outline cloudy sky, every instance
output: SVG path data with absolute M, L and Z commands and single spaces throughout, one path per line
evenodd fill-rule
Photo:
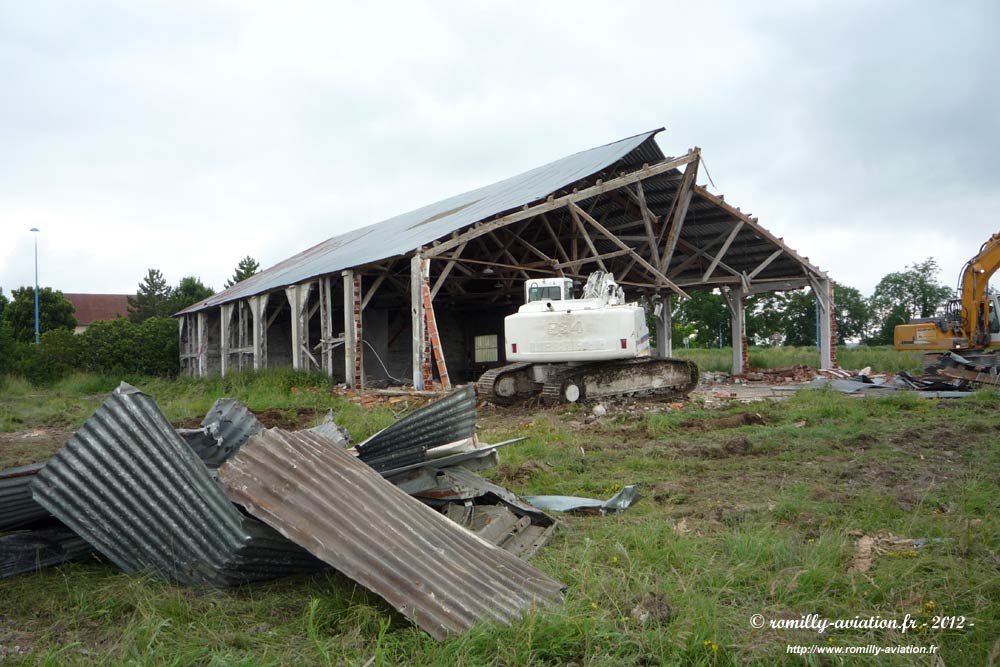
M 170 283 L 193 274 L 218 290 L 245 254 L 268 266 L 324 239 L 591 147 L 665 125 L 659 144 L 668 155 L 699 145 L 718 191 L 841 282 L 869 293 L 882 275 L 933 255 L 944 269 L 939 279 L 952 286 L 962 265 L 1000 223 L 1000 39 L 1000 2 L 883 1 L 680 3 L 495 2 L 303 3 L 204 2 L 0 2 L 0 286 L 6 291 L 33 281 L 32 227 L 38 227 L 41 282 L 66 292 L 132 293 L 149 267 L 159 268 Z

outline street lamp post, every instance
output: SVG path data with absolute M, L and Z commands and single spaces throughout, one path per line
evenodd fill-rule
M 40 328 L 39 303 L 38 261 L 37 240 L 37 233 L 41 230 L 33 227 L 30 231 L 34 233 L 35 277 L 34 304 L 35 324 L 35 344 L 38 345 L 40 341 Z

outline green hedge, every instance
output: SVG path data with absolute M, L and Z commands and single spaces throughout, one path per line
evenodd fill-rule
M 67 330 L 52 330 L 42 334 L 39 345 L 14 341 L 7 328 L 0 325 L 0 373 L 20 376 L 36 384 L 50 384 L 77 371 L 83 371 L 116 376 L 152 376 L 175 377 L 179 371 L 179 353 L 176 321 L 168 318 L 151 318 L 138 325 L 122 319 L 92 323 L 83 334 L 77 335 Z

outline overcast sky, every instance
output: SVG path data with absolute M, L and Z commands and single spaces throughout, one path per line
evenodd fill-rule
M 953 286 L 961 266 L 1000 223 L 1000 38 L 1000 2 L 749 2 L 393 3 L 111 2 L 0 1 L 0 285 L 6 291 L 33 282 L 32 227 L 38 227 L 41 283 L 66 292 L 133 293 L 149 267 L 159 268 L 171 284 L 190 274 L 219 290 L 241 257 L 250 254 L 266 267 L 326 238 L 523 171 L 580 150 L 664 125 L 659 144 L 668 155 L 699 145 L 716 189 L 842 283 L 869 293 L 882 275 L 933 255 L 944 269 L 939 279 Z

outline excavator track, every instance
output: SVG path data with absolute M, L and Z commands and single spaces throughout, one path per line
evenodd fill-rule
M 620 396 L 635 395 L 663 397 L 688 395 L 697 385 L 699 374 L 696 364 L 686 360 L 670 358 L 647 358 L 571 366 L 547 379 L 542 389 L 542 400 L 548 404 L 581 401 Z
M 531 381 L 531 367 L 535 364 L 528 362 L 510 364 L 492 369 L 483 374 L 476 383 L 476 392 L 481 398 L 485 398 L 498 405 L 512 405 L 537 394 L 537 385 Z

